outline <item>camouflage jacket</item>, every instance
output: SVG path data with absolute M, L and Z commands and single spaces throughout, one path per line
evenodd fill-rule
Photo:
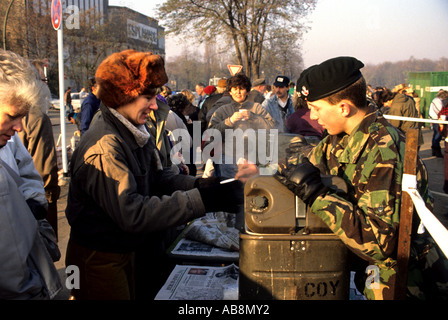
M 405 138 L 402 133 L 390 124 L 379 112 L 372 108 L 359 125 L 350 135 L 334 135 L 325 137 L 308 155 L 309 160 L 320 169 L 322 174 L 335 175 L 344 179 L 348 187 L 348 195 L 341 195 L 331 192 L 318 197 L 312 205 L 311 210 L 322 219 L 330 228 L 353 252 L 371 264 L 377 265 L 381 271 L 382 282 L 387 283 L 390 276 L 395 275 L 396 255 L 401 198 L 401 185 L 405 152 Z M 422 161 L 418 158 L 417 174 L 418 190 L 430 209 L 432 209 L 432 199 L 429 193 L 427 172 Z M 384 298 L 388 295 L 376 294 L 368 298 Z

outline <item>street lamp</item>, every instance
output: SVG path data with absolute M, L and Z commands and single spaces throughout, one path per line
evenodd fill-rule
M 6 50 L 6 31 L 7 21 L 10 9 L 14 1 L 15 0 L 10 0 L 10 2 L 5 15 L 3 31 L 3 49 Z

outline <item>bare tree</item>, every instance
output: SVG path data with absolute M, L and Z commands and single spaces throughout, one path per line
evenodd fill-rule
M 294 40 L 296 35 L 291 33 L 287 30 L 279 30 L 276 37 L 269 38 L 265 43 L 264 48 L 264 54 L 260 66 L 262 72 L 262 76 L 268 81 L 273 82 L 276 76 L 281 75 L 287 76 L 294 82 L 299 76 L 304 67 L 301 52 L 300 53 L 301 48 Z
M 279 30 L 288 30 L 294 37 L 290 39 L 291 43 L 295 43 L 300 37 L 305 28 L 299 21 L 313 9 L 317 0 L 189 0 L 169 0 L 158 8 L 159 19 L 165 23 L 167 35 L 171 33 L 180 36 L 193 36 L 201 41 L 209 40 L 217 35 L 221 35 L 225 39 L 229 39 L 235 50 L 237 63 L 243 66 L 245 73 L 253 78 L 258 78 L 260 74 L 260 65 L 262 58 L 265 41 L 270 38 L 274 38 Z
M 103 16 L 95 17 L 96 12 L 94 8 L 79 13 L 79 27 L 64 30 L 64 44 L 67 54 L 65 58 L 66 65 L 65 72 L 70 78 L 74 80 L 76 89 L 78 90 L 85 86 L 89 77 L 94 76 L 98 64 L 107 56 L 106 51 L 106 47 L 107 43 L 113 44 L 108 38 L 105 31 L 109 25 L 101 23 Z M 70 12 L 66 12 L 66 16 L 70 14 Z
M 77 88 L 87 87 L 89 77 L 94 76 L 97 68 L 103 59 L 113 52 L 128 49 L 128 40 L 125 26 L 127 19 L 134 19 L 139 13 L 128 11 L 109 11 L 108 17 L 96 11 L 96 8 L 80 11 L 78 16 L 79 22 L 79 27 L 64 29 L 64 45 L 67 49 L 68 54 L 66 58 L 66 73 L 70 78 L 74 80 Z M 66 12 L 64 16 L 69 17 L 73 12 Z
M 204 76 L 204 65 L 199 61 L 203 58 L 198 51 L 193 48 L 185 46 L 182 50 L 180 55 L 166 63 L 166 67 L 169 79 L 175 81 L 175 85 L 170 84 L 173 90 L 180 90 L 187 89 L 194 90 L 195 85 L 199 82 L 203 82 Z
M 22 56 L 34 59 L 42 59 L 49 58 L 53 56 L 57 56 L 57 49 L 55 49 L 57 39 L 56 34 L 52 26 L 49 15 L 42 15 L 42 12 L 49 12 L 49 4 L 45 2 L 39 3 L 39 7 L 33 5 L 24 1 L 14 1 L 10 9 L 7 19 L 5 10 L 11 0 L 0 0 L 0 12 L 2 20 L 6 19 L 6 36 L 5 34 L 6 49 L 16 52 Z M 2 35 L 4 30 L 2 28 Z

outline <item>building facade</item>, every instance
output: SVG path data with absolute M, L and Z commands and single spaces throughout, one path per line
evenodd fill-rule
M 64 69 L 65 87 L 71 86 L 73 91 L 79 91 L 87 82 L 88 78 L 92 76 L 100 62 L 111 53 L 127 49 L 134 49 L 140 51 L 149 51 L 165 56 L 165 49 L 164 28 L 159 25 L 157 20 L 123 6 L 110 6 L 108 0 L 61 0 L 63 10 L 64 58 Z M 48 82 L 51 90 L 57 95 L 58 81 L 58 57 L 57 34 L 51 24 L 50 14 L 51 0 L 0 0 L 0 19 L 6 17 L 7 7 L 11 4 L 7 19 L 7 23 L 2 30 L 3 47 L 19 54 L 32 60 L 45 61 L 48 66 Z
M 112 6 L 108 6 L 108 19 L 115 21 L 121 21 L 120 34 L 116 34 L 116 36 L 126 38 L 125 45 L 129 49 L 134 49 L 140 51 L 150 51 L 156 54 L 159 54 L 165 57 L 165 47 L 164 28 L 158 25 L 158 21 L 126 7 Z M 120 19 L 120 17 L 124 17 L 126 19 Z

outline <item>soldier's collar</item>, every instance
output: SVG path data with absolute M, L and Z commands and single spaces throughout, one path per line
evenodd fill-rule
M 342 138 L 339 143 L 343 150 L 341 154 L 338 157 L 340 163 L 355 163 L 357 162 L 372 131 L 372 130 L 376 130 L 372 126 L 376 121 L 378 117 L 378 113 L 376 110 L 372 110 L 372 112 L 368 113 L 350 135 L 347 135 Z

